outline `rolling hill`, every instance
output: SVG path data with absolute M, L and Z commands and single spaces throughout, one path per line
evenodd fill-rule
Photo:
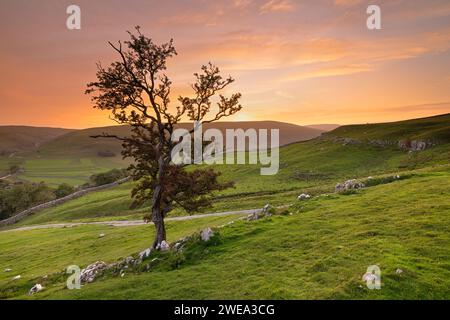
M 56 138 L 60 136 L 73 131 L 72 129 L 53 128 L 41 127 L 19 126 L 0 126 L 0 155 L 9 155 L 13 153 L 31 151 L 38 149 L 40 145 Z
M 428 140 L 434 143 L 446 143 L 450 142 L 450 113 L 429 117 L 396 122 L 368 124 L 352 125 L 341 126 L 334 130 L 324 134 L 324 136 L 344 137 L 363 140 L 383 140 L 389 142 L 397 142 L 403 140 Z
M 222 179 L 236 181 L 236 188 L 218 193 L 210 212 L 261 207 L 267 203 L 276 206 L 291 206 L 276 211 L 276 215 L 256 221 L 233 221 L 237 217 L 206 218 L 177 223 L 168 222 L 168 234 L 170 243 L 208 226 L 226 225 L 218 230 L 217 242 L 188 246 L 180 253 L 156 253 L 148 261 L 163 261 L 152 266 L 149 272 L 128 272 L 122 277 L 107 275 L 77 291 L 64 289 L 65 278 L 57 272 L 71 263 L 84 266 L 100 259 L 110 263 L 148 247 L 153 235 L 153 225 L 116 228 L 107 226 L 91 225 L 68 228 L 0 232 L 0 269 L 11 268 L 23 278 L 14 281 L 11 274 L 0 274 L 0 298 L 29 298 L 26 293 L 33 284 L 40 282 L 47 288 L 31 299 L 95 299 L 99 297 L 119 299 L 157 299 L 161 298 L 196 299 L 344 299 L 448 299 L 450 295 L 449 271 L 450 211 L 449 193 L 450 187 L 450 140 L 440 134 L 448 128 L 448 114 L 438 117 L 375 125 L 343 126 L 327 134 L 329 138 L 318 137 L 307 141 L 288 144 L 280 149 L 280 172 L 273 176 L 259 176 L 259 165 L 223 165 L 213 167 L 222 172 Z M 89 221 L 121 219 L 140 219 L 148 207 L 129 210 L 131 182 L 112 189 L 100 191 L 41 212 L 22 221 L 19 226 L 73 221 Z M 339 194 L 333 193 L 336 182 L 352 178 L 366 179 L 370 175 L 380 182 L 385 177 L 400 175 L 401 179 L 368 187 L 354 192 Z M 382 145 L 370 143 L 371 139 L 389 139 L 394 141 L 424 137 L 437 142 L 421 151 L 408 152 L 393 144 Z M 382 269 L 382 290 L 368 290 L 360 279 L 369 266 L 375 264 Z M 298 201 L 297 197 L 302 191 L 311 194 L 311 200 Z M 333 137 L 358 139 L 359 143 L 345 143 Z M 172 214 L 186 214 L 176 209 Z M 107 235 L 99 238 L 100 233 Z
M 214 169 L 222 173 L 221 179 L 235 182 L 235 188 L 225 190 L 217 195 L 213 207 L 208 211 L 221 211 L 247 209 L 261 207 L 267 203 L 275 205 L 281 205 L 296 198 L 301 192 L 308 192 L 314 194 L 325 192 L 332 192 L 336 183 L 347 179 L 372 176 L 389 173 L 394 174 L 436 165 L 444 165 L 450 163 L 450 140 L 445 140 L 442 144 L 434 146 L 419 152 L 408 153 L 395 146 L 389 145 L 385 146 L 375 145 L 369 143 L 351 144 L 346 144 L 330 139 L 319 138 L 287 145 L 280 149 L 280 168 L 278 174 L 271 176 L 260 176 L 260 165 L 214 165 Z M 132 182 L 112 189 L 101 191 L 44 211 L 23 221 L 19 224 L 32 224 L 78 220 L 115 219 L 140 219 L 148 207 L 130 210 L 130 191 Z M 379 128 L 393 130 L 398 127 L 396 122 L 388 125 L 380 125 Z M 440 126 L 446 126 L 446 117 L 443 117 Z M 356 135 L 358 126 L 350 126 Z M 185 214 L 181 211 L 176 210 L 171 214 Z M 359 130 L 365 130 L 365 125 L 361 125 Z M 432 134 L 426 130 L 422 128 L 422 132 Z
M 44 181 L 53 186 L 64 182 L 74 185 L 80 185 L 86 182 L 90 175 L 116 168 L 125 167 L 129 164 L 129 159 L 123 160 L 120 154 L 121 150 L 121 144 L 118 140 L 104 138 L 94 139 L 89 136 L 104 133 L 126 136 L 130 134 L 130 129 L 126 126 L 110 126 L 71 131 L 67 133 L 48 140 L 33 151 L 23 152 L 12 157 L 6 156 L 0 156 L 0 175 L 6 172 L 10 165 L 18 163 L 25 171 L 20 174 L 19 178 L 35 182 Z M 276 128 L 280 129 L 280 141 L 282 145 L 310 139 L 318 136 L 324 131 L 286 123 L 271 121 L 259 121 L 255 122 L 221 122 L 205 125 L 204 130 L 213 127 L 223 131 L 227 128 L 233 129 L 238 128 L 246 129 L 253 128 L 265 128 L 269 129 Z M 181 123 L 181 127 L 191 129 L 193 124 Z
M 38 150 L 40 154 L 50 157 L 73 155 L 80 157 L 94 157 L 98 156 L 99 152 L 110 152 L 119 155 L 121 150 L 121 144 L 119 140 L 100 138 L 95 140 L 89 136 L 105 133 L 121 136 L 130 136 L 130 128 L 127 126 L 111 126 L 109 127 L 102 127 L 79 130 L 63 135 L 44 144 Z M 285 145 L 290 143 L 312 139 L 320 135 L 324 131 L 317 129 L 286 123 L 273 121 L 249 121 L 247 122 L 220 122 L 209 124 L 205 124 L 203 128 L 204 131 L 210 128 L 220 129 L 223 133 L 227 129 L 236 129 L 240 128 L 246 130 L 251 128 L 256 129 L 280 129 L 280 145 Z M 192 129 L 192 123 L 180 123 L 177 127 Z

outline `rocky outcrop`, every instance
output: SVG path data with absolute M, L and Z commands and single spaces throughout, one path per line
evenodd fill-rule
M 202 241 L 209 241 L 210 239 L 214 234 L 213 230 L 209 227 L 204 229 L 203 229 L 200 234 Z
M 35 285 L 29 290 L 28 295 L 32 295 L 39 292 L 43 290 L 44 288 L 41 284 L 37 284 Z
M 350 179 L 352 180 L 348 180 L 342 183 L 337 183 L 335 187 L 335 192 L 339 193 L 342 192 L 349 190 L 360 189 L 365 187 L 365 184 L 362 182 L 360 182 L 355 179 Z
M 263 209 L 259 211 L 255 211 L 255 212 L 247 216 L 246 220 L 249 221 L 257 220 L 263 217 L 270 216 L 270 206 L 271 205 L 267 204 L 263 207 Z
M 108 266 L 105 262 L 101 261 L 98 261 L 94 263 L 89 265 L 84 269 L 81 271 L 80 278 L 81 283 L 85 283 L 87 282 L 89 283 L 94 281 L 96 277 L 104 271 Z
M 298 196 L 298 200 L 306 200 L 311 198 L 312 197 L 308 194 L 303 193 Z
M 433 141 L 427 140 L 423 140 L 415 139 L 417 140 L 404 139 L 400 140 L 378 139 L 360 139 L 347 137 L 333 136 L 329 136 L 325 135 L 320 137 L 322 139 L 332 141 L 333 143 L 337 143 L 341 144 L 345 146 L 350 145 L 356 145 L 364 143 L 384 148 L 398 145 L 397 146 L 401 149 L 405 151 L 422 151 L 434 145 Z
M 406 151 L 422 151 L 433 145 L 434 144 L 430 141 L 420 140 L 402 140 L 398 142 L 398 144 L 399 148 Z

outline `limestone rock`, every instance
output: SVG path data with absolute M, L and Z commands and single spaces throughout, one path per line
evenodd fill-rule
M 89 265 L 81 271 L 80 278 L 81 283 L 85 282 L 93 282 L 97 276 L 98 275 L 108 267 L 108 266 L 105 262 L 101 261 L 98 261 L 94 263 Z
M 170 246 L 168 242 L 164 240 L 159 244 L 158 244 L 156 248 L 157 250 L 166 251 L 170 249 Z
M 341 183 L 337 183 L 335 187 L 335 192 L 341 192 L 354 189 L 360 189 L 365 187 L 365 184 L 356 180 L 357 179 L 351 179 Z
M 141 259 L 145 259 L 150 256 L 150 255 L 152 251 L 152 249 L 150 248 L 148 248 L 143 251 L 139 253 L 139 258 Z
M 28 294 L 30 295 L 34 295 L 32 294 L 37 293 L 43 290 L 45 288 L 40 284 L 36 284 L 29 290 Z
M 201 239 L 204 241 L 209 241 L 210 239 L 214 234 L 214 233 L 210 227 L 208 227 L 202 230 L 200 236 L 201 234 Z
M 306 200 L 311 198 L 312 197 L 308 194 L 303 193 L 298 196 L 298 200 Z

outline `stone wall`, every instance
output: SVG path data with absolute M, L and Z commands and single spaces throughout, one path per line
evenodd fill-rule
M 115 182 L 95 187 L 87 188 L 73 193 L 67 196 L 44 203 L 30 208 L 23 211 L 13 216 L 6 219 L 0 221 L 0 227 L 10 225 L 15 223 L 30 215 L 42 210 L 59 205 L 66 202 L 80 197 L 88 193 L 105 189 L 110 188 L 129 181 L 132 177 L 126 177 Z

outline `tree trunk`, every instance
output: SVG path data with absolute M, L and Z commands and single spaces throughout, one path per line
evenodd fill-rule
M 165 229 L 164 218 L 161 206 L 162 202 L 161 196 L 162 192 L 162 189 L 160 185 L 157 185 L 154 190 L 152 202 L 152 220 L 155 226 L 156 232 L 155 236 L 155 240 L 152 247 L 155 248 L 160 245 L 162 241 L 166 240 L 166 233 Z
M 156 248 L 164 241 L 166 240 L 166 233 L 164 220 L 160 213 L 159 212 L 159 217 L 155 219 L 154 217 L 153 220 L 155 226 L 156 232 L 155 239 L 152 247 L 155 249 Z M 152 213 L 153 217 L 154 216 L 156 214 Z

